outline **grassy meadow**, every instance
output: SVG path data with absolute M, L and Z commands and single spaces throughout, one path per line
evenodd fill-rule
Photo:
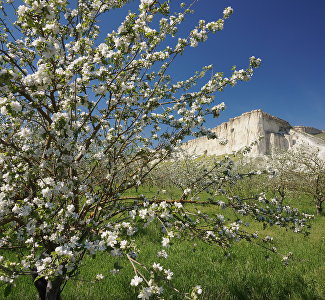
M 325 133 L 321 133 L 316 135 L 317 137 L 322 139 L 325 140 Z
M 165 267 L 169 268 L 174 272 L 173 285 L 165 288 L 164 299 L 183 299 L 182 295 L 190 291 L 193 286 L 201 285 L 203 289 L 202 299 L 325 299 L 325 216 L 316 216 L 312 223 L 311 235 L 306 236 L 274 227 L 263 230 L 262 225 L 252 222 L 252 230 L 258 230 L 261 235 L 270 235 L 275 238 L 271 245 L 278 249 L 279 255 L 271 252 L 260 246 L 243 241 L 235 244 L 230 250 L 230 255 L 225 255 L 223 250 L 215 246 L 198 241 L 181 240 L 173 239 L 173 244 L 169 251 L 169 258 L 165 260 L 155 255 L 160 248 L 159 226 L 152 224 L 144 233 L 140 232 L 138 236 L 140 248 L 139 260 L 148 263 L 159 262 Z M 80 300 L 84 299 L 95 300 L 105 299 L 118 300 L 137 299 L 137 290 L 130 286 L 130 281 L 134 275 L 131 267 L 126 259 L 112 257 L 105 254 L 101 254 L 94 257 L 86 257 L 79 275 L 68 283 L 64 289 L 62 296 L 62 300 Z M 32 284 L 32 280 L 26 277 L 19 280 L 9 296 L 5 299 L 12 300 L 37 299 L 36 291 Z M 309 213 L 314 213 L 314 208 L 307 198 L 301 197 L 290 198 L 289 204 Z M 131 191 L 129 195 L 156 193 L 156 188 L 147 188 Z M 288 265 L 283 264 L 281 255 L 289 252 L 294 254 Z M 106 277 L 101 281 L 94 283 L 94 278 L 99 272 Z M 216 207 L 201 206 L 202 211 L 217 211 Z M 122 269 L 114 275 L 111 271 L 117 263 Z M 221 211 L 225 216 L 231 217 L 231 212 Z M 179 290 L 180 295 L 173 290 L 173 286 Z M 0 297 L 4 297 L 1 288 Z

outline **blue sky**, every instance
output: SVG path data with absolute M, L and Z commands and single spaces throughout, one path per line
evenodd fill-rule
M 227 109 L 219 119 L 210 120 L 207 125 L 213 127 L 229 118 L 234 117 L 244 112 L 259 108 L 266 112 L 284 119 L 293 125 L 307 125 L 325 130 L 325 0 L 274 0 L 270 1 L 252 0 L 201 0 L 196 5 L 196 15 L 192 16 L 193 20 L 201 18 L 209 20 L 219 16 L 222 11 L 223 7 L 230 6 L 234 7 L 234 13 L 227 22 L 223 31 L 213 36 L 205 43 L 185 54 L 179 61 L 179 70 L 187 71 L 199 68 L 203 65 L 212 63 L 216 71 L 228 71 L 231 66 L 236 65 L 244 68 L 247 64 L 247 59 L 252 55 L 262 58 L 262 67 L 256 70 L 254 77 L 250 82 L 240 84 L 223 92 L 218 94 L 218 99 L 226 103 Z

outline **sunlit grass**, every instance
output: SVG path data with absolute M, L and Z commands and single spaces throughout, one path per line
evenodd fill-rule
M 139 254 L 139 261 L 144 262 L 148 265 L 158 261 L 166 268 L 170 268 L 174 273 L 173 285 L 180 291 L 179 295 L 170 287 L 166 287 L 164 299 L 182 299 L 183 294 L 190 291 L 191 287 L 198 285 L 203 287 L 202 299 L 325 299 L 325 216 L 318 216 L 312 223 L 311 234 L 306 237 L 301 234 L 294 233 L 281 228 L 273 227 L 263 230 L 262 225 L 252 222 L 252 231 L 258 230 L 261 235 L 271 235 L 275 237 L 271 246 L 275 246 L 279 253 L 273 253 L 259 246 L 243 241 L 236 244 L 230 249 L 230 255 L 226 256 L 223 250 L 213 245 L 209 245 L 196 240 L 191 241 L 173 239 L 173 244 L 169 251 L 169 260 L 161 260 L 155 255 L 160 248 L 159 226 L 153 224 L 138 235 Z M 85 259 L 79 275 L 67 284 L 62 295 L 63 300 L 68 299 L 87 299 L 91 300 L 104 299 L 137 299 L 136 290 L 130 286 L 130 281 L 134 274 L 126 259 L 113 257 L 103 253 L 93 258 L 89 256 Z M 13 289 L 12 294 L 6 299 L 38 299 L 30 278 L 21 278 Z M 301 196 L 289 199 L 287 204 L 308 210 L 311 214 L 315 209 L 306 197 Z M 149 197 L 157 193 L 157 188 L 144 188 L 137 191 L 131 191 L 129 196 L 144 193 Z M 290 250 L 293 254 L 293 258 L 287 266 L 282 263 L 282 254 L 287 254 Z M 96 283 L 94 277 L 99 273 L 103 274 L 105 279 Z M 216 213 L 217 207 L 201 207 L 200 209 Z M 122 269 L 115 275 L 111 271 L 117 263 Z M 223 211 L 226 217 L 230 217 L 231 212 Z

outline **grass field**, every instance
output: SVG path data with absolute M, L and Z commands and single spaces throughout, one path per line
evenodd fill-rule
M 182 299 L 181 295 L 189 291 L 194 285 L 201 285 L 203 289 L 202 299 L 325 299 L 325 216 L 315 217 L 312 225 L 311 234 L 307 237 L 278 228 L 273 227 L 263 231 L 261 224 L 252 224 L 253 230 L 257 230 L 262 234 L 268 234 L 274 236 L 273 246 L 277 247 L 279 252 L 285 254 L 291 251 L 294 257 L 287 266 L 283 264 L 281 255 L 275 254 L 257 245 L 250 244 L 244 241 L 235 244 L 230 251 L 230 256 L 226 256 L 220 248 L 197 241 L 175 240 L 169 251 L 169 260 L 164 260 L 157 258 L 156 253 L 160 248 L 159 227 L 152 224 L 147 231 L 139 234 L 138 238 L 141 246 L 139 260 L 147 263 L 160 262 L 163 266 L 171 269 L 174 273 L 173 285 L 178 288 L 181 294 L 177 294 L 171 287 L 167 287 L 164 294 L 164 299 Z M 87 257 L 78 277 L 68 283 L 63 292 L 62 296 L 63 300 L 74 300 L 85 299 L 94 300 L 107 299 L 118 300 L 137 299 L 136 290 L 130 286 L 130 280 L 134 275 L 127 261 L 121 258 L 117 260 L 108 255 L 102 254 L 94 258 Z M 21 278 L 7 299 L 17 300 L 32 299 L 37 299 L 37 297 L 30 278 Z M 294 204 L 312 214 L 314 208 L 305 197 L 292 199 L 290 205 Z M 116 262 L 122 267 L 121 271 L 115 275 L 110 272 Z M 94 283 L 94 277 L 99 273 L 105 274 L 105 279 L 99 282 Z M 206 210 L 215 210 L 215 207 L 201 207 Z M 4 291 L 0 291 L 0 299 Z M 144 190 L 138 190 L 140 195 Z M 156 192 L 152 188 L 151 193 Z
M 325 133 L 321 133 L 316 135 L 317 137 L 322 139 L 325 140 Z

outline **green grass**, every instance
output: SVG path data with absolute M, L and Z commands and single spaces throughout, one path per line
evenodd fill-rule
M 169 251 L 168 261 L 157 258 L 156 253 L 160 248 L 159 227 L 153 224 L 147 228 L 147 231 L 139 234 L 138 239 L 140 247 L 140 253 L 139 260 L 147 263 L 159 262 L 165 267 L 171 269 L 174 273 L 173 285 L 178 288 L 181 294 L 174 293 L 172 288 L 167 286 L 163 299 L 182 299 L 181 295 L 190 291 L 191 287 L 200 284 L 203 288 L 202 299 L 220 300 L 227 299 L 325 299 L 325 216 L 315 217 L 310 235 L 306 237 L 300 234 L 293 233 L 280 228 L 274 227 L 263 230 L 261 224 L 252 223 L 253 230 L 259 230 L 260 234 L 271 235 L 275 238 L 272 246 L 276 246 L 279 252 L 285 254 L 291 251 L 295 255 L 287 267 L 281 261 L 281 255 L 271 253 L 259 246 L 243 241 L 236 244 L 232 247 L 230 256 L 225 256 L 222 249 L 199 241 L 175 240 Z M 110 299 L 118 300 L 137 299 L 136 290 L 129 285 L 131 279 L 134 275 L 132 270 L 127 261 L 121 258 L 116 259 L 106 254 L 99 254 L 96 258 L 86 257 L 79 276 L 68 283 L 63 292 L 62 300 L 73 300 L 86 299 L 91 300 Z M 21 278 L 17 283 L 8 299 L 12 300 L 37 299 L 37 297 L 30 278 Z M 314 208 L 305 196 L 291 198 L 288 204 L 313 212 Z M 145 193 L 149 196 L 157 192 L 155 188 L 150 189 L 146 188 L 138 190 L 138 194 Z M 122 267 L 121 271 L 115 275 L 110 272 L 117 261 Z M 94 277 L 99 273 L 105 274 L 105 280 L 94 283 Z M 215 211 L 215 207 L 202 208 L 202 210 Z M 0 287 L 0 300 L 3 292 Z M 130 195 L 136 193 L 135 191 L 131 191 Z
M 319 133 L 321 134 L 316 134 L 315 136 L 324 140 L 325 140 L 325 133 Z

